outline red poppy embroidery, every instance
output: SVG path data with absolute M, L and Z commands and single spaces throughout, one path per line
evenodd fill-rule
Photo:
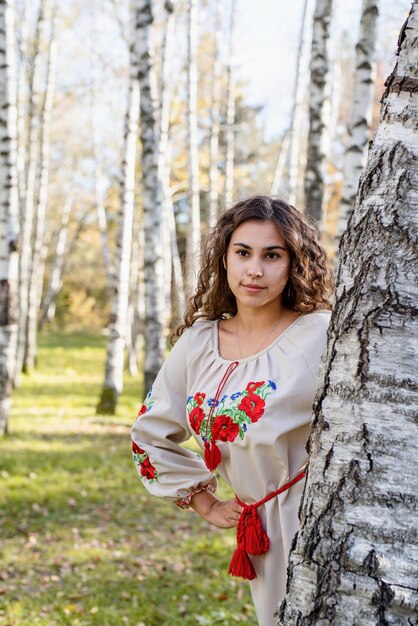
M 199 434 L 202 422 L 205 418 L 205 414 L 201 407 L 197 406 L 190 412 L 189 417 L 189 421 L 192 428 L 196 434 Z M 200 394 L 203 395 L 205 394 Z
M 261 381 L 259 382 L 250 382 L 247 384 L 246 389 L 249 393 L 253 393 L 260 387 L 265 384 L 265 381 Z
M 262 416 L 264 414 L 265 400 L 259 396 L 253 393 L 249 393 L 249 395 L 244 397 L 241 401 L 238 407 L 240 410 L 244 411 L 251 421 L 253 423 L 257 422 Z
M 138 414 L 137 418 L 138 417 L 142 416 L 146 411 L 147 410 L 147 406 L 144 404 L 143 404 L 138 413 Z
M 194 399 L 200 407 L 206 397 L 206 395 L 207 394 L 198 392 L 194 395 Z
M 212 439 L 227 442 L 225 441 L 233 442 L 239 434 L 239 425 L 232 420 L 228 415 L 217 415 L 213 424 L 211 428 Z
M 149 480 L 158 480 L 158 473 L 156 469 L 151 462 L 148 454 L 133 441 L 132 442 L 132 450 L 134 454 L 134 461 L 138 466 L 140 470 L 141 476 Z

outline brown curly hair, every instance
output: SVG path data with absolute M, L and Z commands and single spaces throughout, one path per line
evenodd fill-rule
M 184 323 L 175 330 L 171 337 L 172 342 L 198 319 L 216 320 L 224 318 L 228 315 L 233 316 L 238 312 L 235 297 L 228 286 L 226 270 L 223 263 L 233 232 L 246 221 L 256 219 L 275 222 L 286 243 L 290 256 L 290 275 L 281 299 L 285 308 L 304 313 L 331 308 L 330 298 L 333 285 L 332 274 L 327 265 L 326 253 L 320 245 L 316 231 L 296 208 L 275 197 L 260 195 L 255 195 L 239 202 L 222 214 L 214 228 L 210 231 L 203 244 L 201 256 L 201 270 L 199 274 L 197 288 L 184 315 Z

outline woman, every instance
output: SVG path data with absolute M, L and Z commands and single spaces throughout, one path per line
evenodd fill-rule
M 274 626 L 273 614 L 285 592 L 287 560 L 292 540 L 298 528 L 298 509 L 303 487 L 304 469 L 308 459 L 306 447 L 320 359 L 326 345 L 326 332 L 329 320 L 331 277 L 324 252 L 318 243 L 315 231 L 295 208 L 275 198 L 256 196 L 240 202 L 223 214 L 206 242 L 197 291 L 185 316 L 185 324 L 177 330 L 179 338 L 146 398 L 132 430 L 134 459 L 145 487 L 153 494 L 174 501 L 181 507 L 191 506 L 201 517 L 221 528 L 237 527 L 237 547 L 229 572 L 249 579 L 260 626 Z M 215 468 L 234 490 L 237 498 L 224 501 L 216 498 Z M 179 446 L 192 435 L 204 452 L 203 458 Z

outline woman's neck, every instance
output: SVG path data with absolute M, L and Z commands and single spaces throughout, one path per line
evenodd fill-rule
M 253 333 L 272 326 L 285 316 L 286 309 L 280 305 L 274 304 L 276 306 L 257 309 L 244 307 L 240 306 L 235 317 L 236 321 L 243 333 Z

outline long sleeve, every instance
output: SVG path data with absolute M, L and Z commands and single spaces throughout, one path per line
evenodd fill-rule
M 190 332 L 186 331 L 178 340 L 161 369 L 139 412 L 138 416 L 132 428 L 132 450 L 139 475 L 146 489 L 153 495 L 177 502 L 180 506 L 188 504 L 192 494 L 206 487 L 213 477 L 206 467 L 200 455 L 184 448 L 181 444 L 189 439 L 192 433 L 186 416 L 188 348 Z

